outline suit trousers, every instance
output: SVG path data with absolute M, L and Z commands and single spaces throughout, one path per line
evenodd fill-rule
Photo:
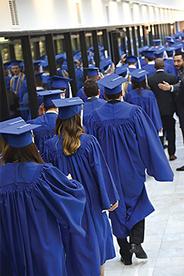
M 174 155 L 176 150 L 175 139 L 176 141 L 175 124 L 175 118 L 174 120 L 173 115 L 161 115 L 161 118 L 163 126 L 164 132 L 166 132 L 166 136 L 168 141 L 168 152 L 169 156 Z M 161 140 L 161 141 L 163 145 L 164 140 L 163 137 Z
M 145 223 L 145 219 L 139 222 L 131 229 L 129 238 L 129 242 L 128 243 L 127 238 L 117 238 L 117 241 L 120 247 L 120 252 L 121 256 L 123 256 L 129 251 L 130 247 L 129 243 L 130 244 L 136 244 L 138 245 L 144 242 Z

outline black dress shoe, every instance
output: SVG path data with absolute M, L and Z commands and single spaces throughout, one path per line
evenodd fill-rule
M 174 155 L 170 155 L 169 158 L 170 161 L 173 161 L 177 159 L 178 158 Z
M 184 166 L 177 168 L 176 171 L 184 171 Z
M 140 259 L 146 259 L 148 258 L 146 253 L 142 247 L 141 244 L 137 245 L 138 244 L 131 244 L 130 254 L 131 252 L 132 254 L 135 253 L 136 257 Z
M 129 257 L 125 257 L 127 258 L 121 256 L 121 262 L 125 265 L 132 265 L 132 253 Z

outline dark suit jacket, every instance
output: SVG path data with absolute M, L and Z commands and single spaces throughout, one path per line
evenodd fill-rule
M 168 91 L 164 91 L 160 89 L 159 90 L 158 84 L 163 82 L 163 81 L 167 82 L 172 85 L 173 84 L 177 83 L 177 79 L 174 75 L 168 74 L 163 71 L 157 71 L 156 73 L 148 78 L 148 83 L 151 89 L 155 95 L 156 97 L 160 112 L 161 116 L 168 115 L 172 115 L 175 111 L 175 106 L 174 93 Z

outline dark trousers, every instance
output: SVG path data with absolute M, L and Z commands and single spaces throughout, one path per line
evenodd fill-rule
M 143 243 L 144 241 L 145 224 L 145 220 L 143 220 L 134 225 L 134 226 L 131 230 L 129 238 L 129 242 L 128 243 L 127 238 L 117 238 L 117 242 L 118 242 L 120 248 L 120 252 L 121 256 L 126 256 L 130 249 L 130 244 L 133 243 L 138 245 L 139 244 Z
M 165 116 L 161 116 L 161 118 L 163 126 L 164 131 L 166 134 L 166 135 L 168 142 L 168 152 L 169 156 L 174 155 L 176 150 L 175 139 L 176 141 L 175 124 L 175 120 L 172 115 L 163 115 Z M 161 140 L 162 144 L 164 143 L 164 136 Z

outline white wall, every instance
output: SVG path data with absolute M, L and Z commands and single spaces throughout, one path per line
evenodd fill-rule
M 182 0 L 172 1 L 160 0 L 146 0 L 141 4 L 141 1 L 135 1 L 140 3 L 140 4 L 130 3 L 122 1 L 102 0 L 16 0 L 19 22 L 19 26 L 12 26 L 8 4 L 8 0 L 0 0 L 0 31 L 24 30 L 57 29 L 64 29 L 84 27 L 93 27 L 113 25 L 134 24 L 144 23 L 148 24 L 153 23 L 171 22 L 184 20 L 184 11 L 181 10 L 182 6 L 184 9 L 184 1 Z M 180 10 L 171 11 L 171 7 L 180 7 Z M 108 19 L 106 6 L 108 6 L 109 12 L 109 17 Z M 79 8 L 79 14 L 77 14 L 77 4 Z M 168 7 L 170 8 L 166 10 L 162 7 Z M 161 13 L 158 9 L 162 6 Z M 149 2 L 149 6 L 143 3 Z M 168 19 L 168 14 L 172 15 Z

